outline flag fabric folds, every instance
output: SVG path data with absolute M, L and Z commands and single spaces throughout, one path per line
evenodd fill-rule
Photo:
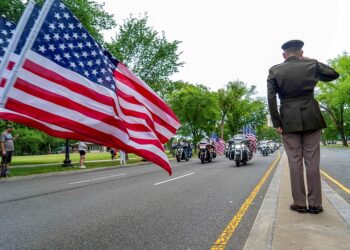
M 0 119 L 9 120 L 26 125 L 32 127 L 36 128 L 52 136 L 62 138 L 67 138 L 71 139 L 88 141 L 93 142 L 97 142 L 87 137 L 81 135 L 73 131 L 37 120 L 30 117 L 8 109 L 4 108 L 0 108 Z M 17 61 L 22 48 L 24 43 L 24 39 L 29 33 L 30 29 L 33 25 L 35 20 L 37 17 L 40 9 L 36 6 L 29 20 L 24 33 L 23 33 L 18 45 L 13 53 L 11 53 L 8 61 L 1 76 L 0 85 L 0 94 L 2 95 L 8 78 L 10 75 L 13 68 Z M 0 63 L 3 61 L 5 53 L 11 40 L 12 36 L 15 31 L 16 25 L 5 18 L 0 16 Z
M 124 65 L 112 56 L 92 38 L 83 26 L 61 1 L 54 1 L 44 19 L 37 35 L 33 35 L 34 42 L 30 49 L 24 53 L 24 59 L 23 66 L 19 68 L 15 82 L 8 92 L 5 108 L 44 123 L 56 126 L 78 134 L 100 144 L 111 147 L 118 147 L 127 152 L 135 153 L 159 165 L 171 174 L 171 168 L 164 150 L 163 143 L 167 142 L 175 133 L 180 124 L 176 116 L 163 100 L 145 83 L 135 75 Z
M 211 139 L 213 143 L 217 153 L 220 155 L 223 155 L 225 151 L 225 142 L 215 134 L 212 134 L 212 135 Z
M 249 147 L 251 151 L 256 152 L 257 146 L 257 138 L 256 138 L 254 129 L 252 129 L 252 128 L 248 126 L 243 128 L 243 132 L 247 137 L 250 141 Z

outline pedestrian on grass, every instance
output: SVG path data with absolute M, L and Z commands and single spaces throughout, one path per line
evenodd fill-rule
M 84 142 L 83 141 L 79 141 L 78 146 L 78 150 L 80 155 L 79 168 L 84 169 L 87 167 L 84 165 L 87 149 L 87 144 Z
M 110 151 L 111 155 L 111 159 L 114 160 L 116 156 L 117 152 L 118 151 L 114 148 L 111 148 Z
M 123 150 L 119 150 L 120 158 L 120 165 L 126 165 L 126 154 Z
M 1 161 L 1 166 L 0 177 L 5 177 L 9 176 L 9 164 L 11 163 L 13 151 L 14 151 L 14 142 L 13 142 L 18 136 L 13 137 L 12 134 L 13 129 L 13 125 L 9 124 L 8 124 L 6 129 L 5 131 L 1 133 L 1 140 L 0 140 L 2 156 Z
M 301 40 L 292 40 L 282 44 L 284 62 L 272 67 L 269 71 L 269 75 L 267 81 L 268 97 L 268 101 L 272 122 L 278 133 L 282 134 L 283 143 L 288 157 L 290 172 L 292 195 L 294 202 L 290 205 L 290 209 L 297 212 L 304 213 L 309 212 L 313 214 L 317 214 L 323 211 L 322 202 L 321 185 L 319 165 L 320 165 L 320 137 L 322 128 L 326 128 L 326 124 L 319 107 L 318 103 L 314 98 L 314 89 L 318 81 L 323 81 L 325 82 L 337 79 L 339 75 L 334 69 L 314 59 L 304 57 L 302 48 L 304 44 Z M 303 172 L 303 161 L 305 162 L 306 174 L 306 179 L 308 191 L 306 196 Z M 281 105 L 278 113 L 276 97 L 278 93 Z

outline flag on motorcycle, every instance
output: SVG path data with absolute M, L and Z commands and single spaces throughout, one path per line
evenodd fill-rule
M 37 29 L 31 32 L 17 64 L 18 70 L 14 81 L 9 82 L 10 88 L 6 97 L 5 108 L 37 120 L 73 131 L 109 147 L 119 147 L 124 151 L 134 153 L 159 165 L 171 174 L 171 168 L 164 150 L 163 144 L 167 142 L 175 133 L 180 124 L 176 116 L 164 101 L 144 82 L 135 75 L 124 65 L 112 56 L 94 40 L 84 27 L 62 2 L 57 0 L 47 0 L 42 8 L 39 21 L 36 25 Z
M 225 151 L 225 142 L 215 134 L 212 134 L 211 140 L 212 140 L 216 151 L 219 155 L 223 155 Z
M 255 130 L 253 129 L 249 126 L 245 127 L 243 127 L 243 132 L 249 140 L 250 141 L 249 146 L 249 147 L 252 152 L 256 152 L 257 148 L 257 139 L 255 135 Z

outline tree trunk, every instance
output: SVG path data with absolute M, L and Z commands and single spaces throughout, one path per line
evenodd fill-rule
M 344 106 L 342 106 L 340 112 L 340 135 L 342 140 L 343 146 L 348 147 L 347 141 L 345 136 L 344 125 L 344 114 L 343 116 L 344 110 Z
M 343 145 L 343 146 L 348 147 L 348 145 L 344 132 L 341 133 L 341 137 Z
M 328 145 L 326 143 L 326 141 L 324 137 L 323 131 L 321 129 L 321 140 L 324 146 Z

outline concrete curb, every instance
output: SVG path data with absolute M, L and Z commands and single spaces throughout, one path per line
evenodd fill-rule
M 334 207 L 335 209 L 338 213 L 344 220 L 347 224 L 350 229 L 350 204 L 349 204 L 335 191 L 323 180 L 322 181 L 322 190 L 325 194 L 327 198 Z
M 254 223 L 247 240 L 243 249 L 247 250 L 266 249 L 271 249 L 272 245 L 272 241 L 274 226 L 276 218 L 277 208 L 281 182 L 283 163 L 286 156 L 285 151 L 280 160 L 274 175 L 271 181 Z
M 48 177 L 57 176 L 61 176 L 79 174 L 93 172 L 97 172 L 106 170 L 110 170 L 122 168 L 126 168 L 139 166 L 150 165 L 154 163 L 148 162 L 139 162 L 141 163 L 136 163 L 125 165 L 112 166 L 96 168 L 88 169 L 83 169 L 83 170 L 76 168 L 74 168 L 78 170 L 63 171 L 61 172 L 56 172 L 41 174 L 37 174 L 25 176 L 17 176 L 6 178 L 1 178 L 0 180 L 0 184 L 6 182 L 35 179 Z M 169 159 L 169 161 L 174 161 L 174 159 Z

